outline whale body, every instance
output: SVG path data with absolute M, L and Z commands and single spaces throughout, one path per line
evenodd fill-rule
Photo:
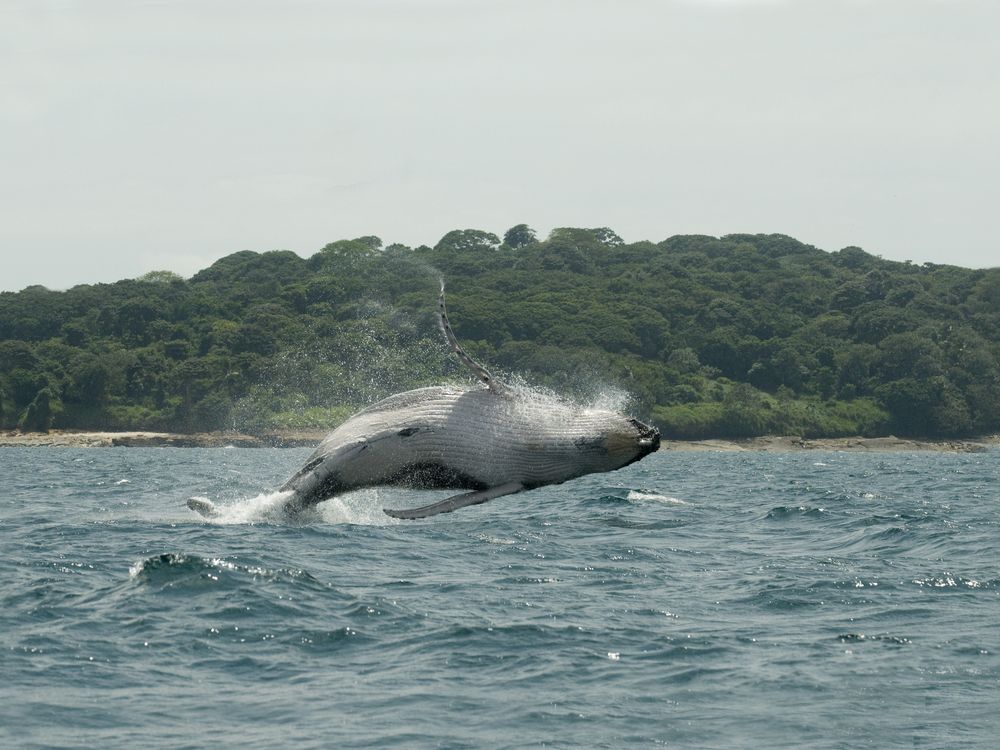
M 608 410 L 579 409 L 553 401 L 497 394 L 491 390 L 442 386 L 425 388 L 394 395 L 358 413 L 327 436 L 307 462 L 281 489 L 294 492 L 294 503 L 307 506 L 349 490 L 372 486 L 403 486 L 428 489 L 462 488 L 472 491 L 414 511 L 384 510 L 397 518 L 419 518 L 486 501 L 507 494 L 563 482 L 589 473 L 611 471 L 636 461 L 658 448 L 659 433 L 640 422 Z
M 439 320 L 453 351 L 483 384 L 478 387 L 432 386 L 395 394 L 364 409 L 330 432 L 302 467 L 280 489 L 291 493 L 285 507 L 293 513 L 345 492 L 375 486 L 401 486 L 424 489 L 459 489 L 468 491 L 433 504 L 410 510 L 383 509 L 395 518 L 415 519 L 452 511 L 509 494 L 560 483 L 591 473 L 611 471 L 632 463 L 659 449 L 659 431 L 633 418 L 610 410 L 580 407 L 524 389 L 514 389 L 499 383 L 484 367 L 470 358 L 460 347 L 448 322 L 443 285 L 439 299 Z M 205 515 L 213 515 L 214 507 L 209 501 L 192 498 L 188 506 Z

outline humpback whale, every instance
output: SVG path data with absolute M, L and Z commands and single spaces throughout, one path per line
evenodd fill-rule
M 438 320 L 452 351 L 481 383 L 471 387 L 448 385 L 421 388 L 393 395 L 360 411 L 328 434 L 300 469 L 279 488 L 290 493 L 285 508 L 292 513 L 346 492 L 376 486 L 401 486 L 424 489 L 455 489 L 467 492 L 415 509 L 383 509 L 390 517 L 416 519 L 449 512 L 506 495 L 564 482 L 591 473 L 613 471 L 641 459 L 659 448 L 660 432 L 634 418 L 606 409 L 580 407 L 503 384 L 461 348 L 448 320 L 443 281 L 438 300 Z M 206 516 L 216 514 L 215 505 L 204 499 L 192 497 L 187 506 Z

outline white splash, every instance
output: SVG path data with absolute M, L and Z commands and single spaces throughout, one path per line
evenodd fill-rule
M 318 516 L 318 520 L 324 523 L 382 526 L 400 524 L 399 520 L 386 515 L 382 510 L 383 504 L 387 504 L 384 491 L 377 488 L 369 488 L 343 494 L 325 501 L 310 510 Z
M 630 490 L 626 498 L 630 502 L 657 502 L 666 504 L 683 505 L 689 504 L 688 502 L 678 498 L 670 496 L 655 493 Z
M 629 392 L 619 388 L 607 385 L 603 385 L 594 391 L 587 405 L 589 408 L 598 409 L 623 413 L 628 412 L 633 403 L 633 396 Z
M 215 504 L 213 515 L 204 518 L 207 523 L 222 525 L 257 524 L 302 525 L 317 523 L 366 525 L 391 525 L 399 522 L 383 513 L 378 490 L 368 489 L 345 494 L 292 514 L 287 511 L 286 504 L 292 493 L 288 491 L 266 493 L 250 498 L 229 503 Z
M 559 393 L 545 386 L 531 383 L 524 375 L 517 373 L 500 373 L 504 386 L 531 410 L 536 419 L 551 412 L 556 420 L 569 409 L 575 411 L 608 411 L 618 413 L 628 413 L 634 400 L 628 391 L 593 380 L 576 389 L 575 395 Z

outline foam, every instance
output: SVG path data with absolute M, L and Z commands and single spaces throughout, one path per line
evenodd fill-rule
M 365 489 L 341 495 L 292 514 L 287 511 L 286 505 L 293 492 L 283 491 L 259 494 L 255 497 L 224 504 L 215 504 L 215 514 L 204 519 L 208 523 L 218 525 L 263 524 L 290 525 L 305 525 L 316 523 L 370 525 L 391 525 L 399 522 L 382 512 L 382 504 L 379 491 L 375 489 Z
M 689 504 L 688 502 L 675 497 L 649 492 L 630 490 L 626 498 L 630 502 L 657 502 L 666 504 L 685 505 Z

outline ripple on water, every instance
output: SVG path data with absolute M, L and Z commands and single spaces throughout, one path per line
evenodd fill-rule
M 1000 588 L 1000 579 L 995 578 L 979 579 L 949 572 L 945 572 L 940 574 L 923 576 L 913 579 L 912 583 L 922 588 L 946 592 L 977 591 L 975 590 L 991 591 Z
M 369 492 L 322 505 L 304 526 L 269 513 L 281 499 L 259 488 L 277 485 L 306 458 L 306 451 L 161 449 L 102 452 L 0 452 L 0 470 L 16 490 L 0 498 L 0 631 L 3 635 L 0 734 L 11 746 L 205 747 L 239 740 L 244 747 L 496 746 L 826 747 L 862 738 L 874 747 L 961 746 L 982 750 L 996 746 L 995 689 L 1000 670 L 997 490 L 998 453 L 978 457 L 833 454 L 657 454 L 616 474 L 587 477 L 424 522 L 400 523 L 381 514 L 381 506 L 413 507 L 425 501 L 417 492 Z M 228 516 L 213 524 L 186 510 L 182 499 L 200 493 L 213 497 Z M 26 734 L 7 740 L 12 725 Z
M 188 595 L 207 590 L 214 592 L 247 590 L 254 593 L 255 598 L 265 596 L 261 588 L 277 586 L 301 593 L 308 591 L 319 592 L 328 596 L 336 593 L 305 570 L 293 568 L 270 568 L 257 565 L 240 563 L 217 557 L 204 557 L 195 554 L 173 553 L 164 553 L 140 560 L 133 564 L 128 572 L 130 582 L 150 591 L 180 595 Z
M 891 645 L 898 645 L 903 646 L 912 644 L 912 640 L 906 637 L 884 633 L 875 634 L 857 633 L 845 633 L 836 637 L 842 643 L 860 643 L 864 642 L 873 643 L 883 643 Z
M 689 521 L 678 519 L 665 519 L 650 521 L 644 521 L 617 515 L 610 515 L 602 518 L 601 523 L 611 527 L 624 529 L 643 530 L 663 530 L 683 527 L 688 525 Z
M 661 504 L 669 506 L 678 505 L 689 505 L 687 501 L 654 490 L 644 489 L 635 489 L 624 487 L 604 487 L 599 489 L 600 495 L 588 497 L 587 502 L 599 504 L 631 504 L 635 505 L 646 504 Z
M 790 506 L 782 505 L 771 508 L 767 513 L 765 519 L 773 521 L 783 521 L 803 519 L 820 519 L 828 512 L 826 508 L 801 505 L 797 506 Z

